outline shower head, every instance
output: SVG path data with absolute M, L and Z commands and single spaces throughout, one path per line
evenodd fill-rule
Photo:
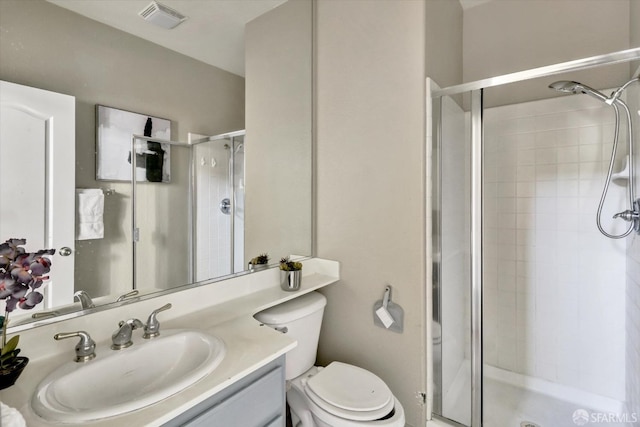
M 579 93 L 583 93 L 591 96 L 603 102 L 607 102 L 610 99 L 600 92 L 588 86 L 578 82 L 572 81 L 558 81 L 549 85 L 549 88 L 553 89 L 560 92 L 576 94 Z

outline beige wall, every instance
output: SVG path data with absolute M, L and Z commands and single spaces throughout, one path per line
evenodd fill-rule
M 422 410 L 415 397 L 416 392 L 425 389 L 423 350 L 424 270 L 424 147 L 425 3 L 420 1 L 341 1 L 319 0 L 317 9 L 317 256 L 341 261 L 341 281 L 323 291 L 328 298 L 320 341 L 318 358 L 321 365 L 336 360 L 355 364 L 376 373 L 388 384 L 405 408 L 408 426 L 422 425 Z M 393 299 L 405 309 L 404 332 L 400 335 L 373 325 L 372 307 L 382 296 L 386 282 L 393 286 Z
M 630 47 L 629 0 L 604 1 L 600 0 L 511 0 L 507 1 L 492 1 L 467 9 L 464 14 L 463 53 L 463 79 L 467 82 L 533 68 L 622 50 Z M 604 67 L 553 77 L 541 81 L 537 80 L 490 90 L 486 92 L 485 105 L 492 106 L 548 98 L 552 92 L 545 87 L 555 80 L 577 80 L 597 89 L 617 87 L 628 79 L 628 64 Z
M 245 30 L 246 86 L 247 98 L 245 160 L 246 191 L 245 226 L 245 257 L 247 261 L 261 253 L 268 252 L 273 263 L 290 254 L 311 255 L 312 216 L 311 211 L 312 68 L 312 3 L 308 0 L 291 0 L 248 23 Z
M 427 0 L 426 5 L 426 76 L 432 78 L 441 88 L 461 83 L 463 70 L 462 66 L 463 38 L 462 28 L 463 24 L 463 11 L 458 1 L 446 0 Z
M 83 17 L 43 1 L 1 0 L 0 5 L 0 79 L 76 96 L 76 187 L 110 187 L 116 189 L 117 195 L 107 197 L 105 204 L 105 239 L 76 242 L 76 288 L 85 289 L 93 296 L 109 293 L 112 283 L 118 292 L 130 286 L 131 269 L 130 256 L 130 208 L 129 185 L 122 183 L 99 183 L 95 181 L 95 105 L 99 104 L 171 119 L 173 139 L 186 140 L 187 132 L 214 134 L 244 128 L 244 79 Z M 141 249 L 141 266 L 147 267 L 143 286 L 164 286 L 167 281 L 182 281 L 186 280 L 187 252 L 185 235 L 187 222 L 186 173 L 181 174 L 179 169 L 186 164 L 186 153 L 172 150 L 172 184 L 145 184 L 140 186 L 141 218 L 149 245 Z M 170 222 L 174 227 L 166 232 L 158 231 Z

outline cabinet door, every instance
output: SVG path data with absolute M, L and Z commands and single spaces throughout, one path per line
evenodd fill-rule
M 163 427 L 174 426 L 203 427 L 284 427 L 285 390 L 284 383 L 284 361 L 280 360 L 262 368 L 244 379 L 210 398 L 168 423 Z

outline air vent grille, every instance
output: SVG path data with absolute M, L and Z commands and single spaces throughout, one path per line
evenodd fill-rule
M 173 9 L 156 1 L 152 1 L 149 5 L 140 12 L 139 15 L 148 22 L 152 23 L 166 29 L 170 29 L 174 28 L 182 22 L 187 19 L 187 17 Z

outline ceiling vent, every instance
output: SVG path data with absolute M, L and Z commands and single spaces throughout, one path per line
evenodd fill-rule
M 146 8 L 142 10 L 139 14 L 143 19 L 151 23 L 166 29 L 173 29 L 188 18 L 175 10 L 156 1 L 152 1 Z

